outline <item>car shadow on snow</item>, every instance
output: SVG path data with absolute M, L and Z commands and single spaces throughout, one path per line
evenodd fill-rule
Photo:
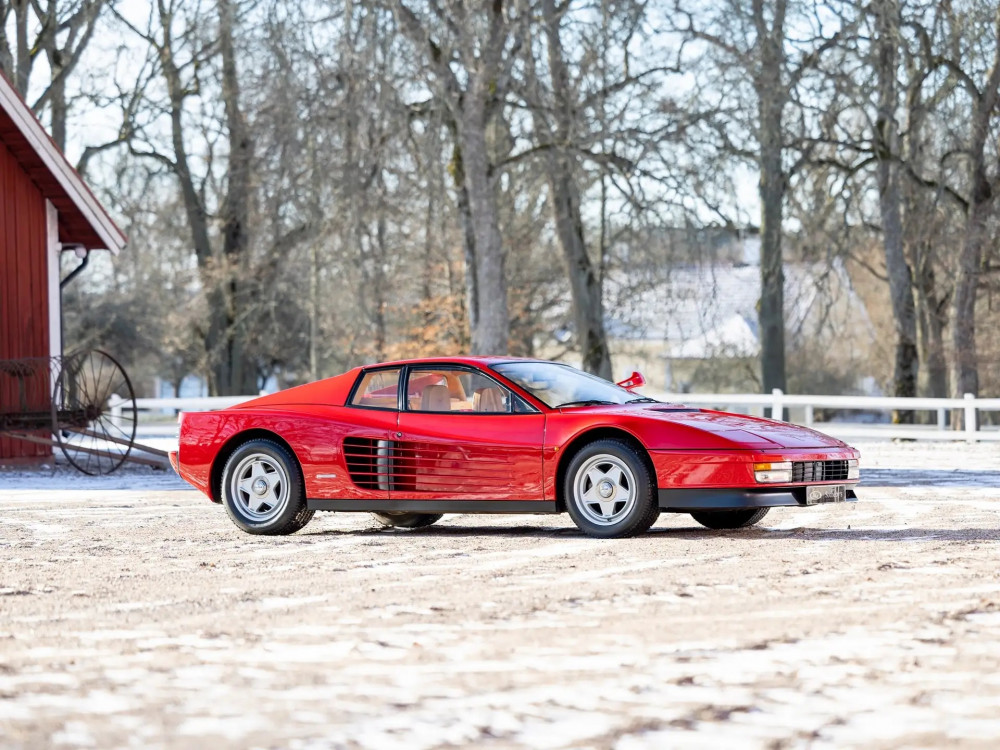
M 824 542 L 829 541 L 894 542 L 949 541 L 1000 541 L 1000 529 L 972 528 L 890 528 L 824 529 L 808 527 L 799 527 L 792 529 L 769 529 L 765 527 L 728 531 L 717 531 L 695 528 L 654 528 L 650 532 L 669 532 L 669 536 L 691 539 L 711 539 L 726 538 L 768 541 L 794 540 Z
M 386 536 L 393 537 L 418 536 L 422 538 L 508 537 L 552 538 L 566 536 L 576 536 L 586 538 L 576 527 L 558 528 L 522 525 L 516 526 L 481 526 L 477 525 L 461 526 L 446 524 L 416 529 L 394 528 L 374 525 L 361 529 L 340 529 L 332 528 L 315 529 L 311 526 L 289 538 L 309 536 Z
M 630 539 L 592 540 L 596 544 L 605 543 L 638 542 L 651 539 L 716 540 L 720 539 L 772 541 L 791 540 L 823 542 L 827 541 L 896 542 L 944 541 L 1000 541 L 1000 529 L 968 528 L 885 528 L 827 529 L 804 527 L 789 529 L 770 529 L 765 526 L 738 530 L 712 530 L 697 526 L 658 525 L 641 535 Z M 571 537 L 582 539 L 590 539 L 574 526 L 556 528 L 541 526 L 520 525 L 516 526 L 456 525 L 452 523 L 417 529 L 400 529 L 380 527 L 371 527 L 363 529 L 326 529 L 306 530 L 289 538 L 343 536 L 353 536 L 418 537 L 423 539 L 498 538 L 528 538 L 547 539 Z

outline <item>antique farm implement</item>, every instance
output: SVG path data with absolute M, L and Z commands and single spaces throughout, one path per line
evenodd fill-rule
M 99 475 L 112 473 L 127 460 L 158 466 L 163 461 L 134 454 L 137 419 L 135 396 L 131 382 L 119 363 L 104 351 L 89 348 L 60 356 L 0 360 L 0 436 L 59 448 L 70 464 L 86 474 Z M 163 452 L 139 446 L 143 450 L 157 455 Z

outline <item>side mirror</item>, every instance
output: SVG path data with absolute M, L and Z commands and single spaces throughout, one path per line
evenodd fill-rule
M 646 384 L 646 380 L 641 373 L 634 371 L 628 378 L 617 383 L 618 386 L 630 391 L 640 387 Z

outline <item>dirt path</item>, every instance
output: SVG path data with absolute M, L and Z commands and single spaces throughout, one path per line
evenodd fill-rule
M 940 451 L 888 446 L 866 452 L 866 488 L 858 505 L 772 511 L 759 529 L 738 533 L 708 532 L 684 516 L 663 516 L 649 535 L 626 541 L 596 541 L 579 536 L 566 517 L 447 517 L 437 526 L 418 532 L 377 531 L 365 515 L 321 514 L 301 534 L 281 539 L 254 538 L 237 531 L 219 507 L 161 477 L 153 490 L 116 489 L 62 475 L 32 483 L 21 477 L 0 492 L 0 747 L 168 747 L 430 748 L 448 746 L 559 748 L 938 746 L 996 747 L 1000 733 L 1000 479 L 990 468 L 998 449 Z

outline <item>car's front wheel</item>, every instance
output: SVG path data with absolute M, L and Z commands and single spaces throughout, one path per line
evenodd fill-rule
M 691 512 L 691 515 L 695 521 L 708 528 L 720 530 L 745 528 L 757 524 L 768 512 L 768 508 L 714 511 Z
M 657 520 L 659 513 L 655 481 L 653 475 L 636 448 L 624 441 L 615 439 L 601 439 L 585 445 L 571 459 L 566 472 L 563 489 L 566 508 L 575 523 L 586 535 L 603 538 L 627 537 L 645 532 Z
M 246 533 L 265 535 L 281 535 L 293 533 L 303 528 L 313 517 L 315 511 L 307 509 L 304 494 L 304 483 L 299 465 L 289 450 L 275 441 L 264 439 L 253 439 L 242 444 L 231 454 L 222 473 L 221 495 L 228 514 L 234 523 Z
M 435 523 L 442 518 L 442 514 L 421 513 L 401 511 L 387 511 L 372 514 L 378 522 L 384 526 L 389 527 L 409 528 L 411 529 L 427 527 Z

